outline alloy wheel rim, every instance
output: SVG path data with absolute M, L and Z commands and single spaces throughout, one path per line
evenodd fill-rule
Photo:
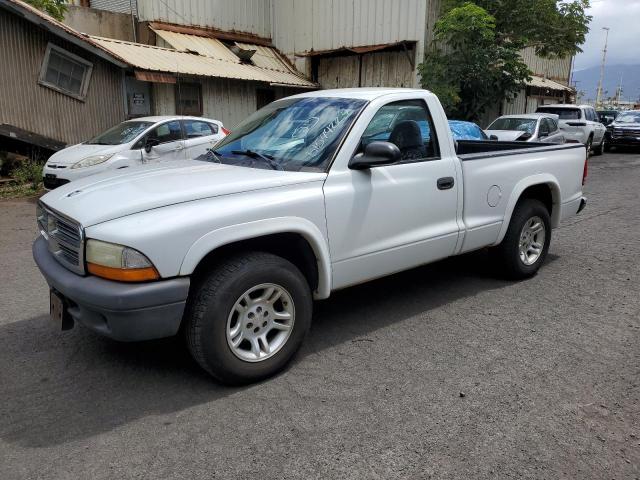
M 234 355 L 243 361 L 252 362 L 258 362 L 263 361 L 273 356 L 281 350 L 291 335 L 295 320 L 295 307 L 291 296 L 288 291 L 278 284 L 266 283 L 251 287 L 237 299 L 228 317 L 226 328 L 226 337 L 228 345 Z
M 534 216 L 526 222 L 521 232 L 519 244 L 519 253 L 520 259 L 524 265 L 530 266 L 537 262 L 540 257 L 541 257 L 545 242 L 546 236 L 546 231 L 544 223 L 540 217 Z

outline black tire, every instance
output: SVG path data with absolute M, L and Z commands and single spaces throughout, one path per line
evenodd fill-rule
M 603 155 L 603 154 L 605 150 L 605 141 L 604 136 L 601 142 L 598 146 L 593 149 L 593 152 L 594 156 L 598 156 Z
M 513 213 L 505 236 L 500 245 L 491 249 L 491 255 L 501 273 L 507 278 L 516 280 L 528 278 L 535 275 L 544 261 L 549 249 L 551 237 L 551 226 L 549 212 L 543 203 L 534 199 L 523 199 L 516 206 Z M 541 254 L 533 264 L 529 265 L 525 264 L 520 256 L 520 237 L 525 226 L 533 217 L 538 217 L 542 220 L 545 230 L 545 238 Z
M 593 143 L 593 138 L 594 137 L 590 136 L 587 141 L 586 146 L 586 150 L 587 158 L 591 155 L 592 151 Z
M 310 326 L 312 315 L 312 295 L 306 279 L 295 265 L 278 256 L 261 252 L 247 252 L 230 258 L 217 266 L 195 287 L 190 296 L 185 317 L 185 334 L 189 351 L 198 364 L 220 382 L 233 385 L 245 384 L 258 381 L 273 375 L 286 366 L 301 345 Z M 234 354 L 227 341 L 227 323 L 230 313 L 236 302 L 245 292 L 253 287 L 265 283 L 272 283 L 283 287 L 289 294 L 294 304 L 295 318 L 290 335 L 279 350 L 273 356 L 257 362 L 244 361 Z

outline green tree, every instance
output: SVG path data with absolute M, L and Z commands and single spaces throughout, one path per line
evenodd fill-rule
M 418 67 L 423 87 L 431 90 L 439 96 L 448 114 L 462 119 L 477 120 L 488 108 L 514 96 L 530 77 L 530 71 L 518 53 L 525 47 L 533 47 L 538 55 L 548 57 L 572 55 L 580 51 L 579 47 L 584 41 L 591 17 L 586 14 L 589 0 L 576 0 L 560 2 L 555 0 L 478 0 L 474 1 L 444 0 L 442 14 L 434 27 L 434 40 L 427 50 L 424 61 Z
M 67 10 L 66 0 L 24 0 L 30 4 L 34 7 L 44 12 L 59 21 L 62 21 Z

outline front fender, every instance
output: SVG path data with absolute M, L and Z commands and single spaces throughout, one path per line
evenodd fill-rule
M 318 268 L 318 287 L 313 296 L 318 299 L 328 298 L 331 290 L 331 269 L 330 258 L 327 241 L 319 229 L 311 222 L 301 217 L 280 217 L 276 218 L 266 219 L 225 227 L 209 232 L 198 239 L 189 249 L 182 262 L 179 275 L 190 275 L 202 259 L 213 250 L 232 243 L 277 233 L 296 233 L 302 235 L 309 243 L 313 250 L 316 257 Z
M 506 234 L 514 209 L 522 194 L 528 188 L 537 185 L 546 185 L 550 187 L 553 205 L 551 219 L 552 228 L 556 227 L 560 220 L 561 193 L 559 183 L 557 179 L 553 174 L 546 173 L 529 176 L 523 179 L 518 182 L 513 189 L 509 198 L 506 209 L 503 223 L 495 245 L 500 244 Z

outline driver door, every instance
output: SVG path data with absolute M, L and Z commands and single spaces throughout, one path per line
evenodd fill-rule
M 143 163 L 157 163 L 163 161 L 168 161 L 181 160 L 185 158 L 185 148 L 181 123 L 177 120 L 172 120 L 161 124 L 155 127 L 146 135 L 143 143 L 142 154 Z M 154 144 L 148 152 L 144 145 L 150 141 Z
M 403 100 L 386 104 L 379 108 L 361 137 L 359 150 L 372 141 L 388 141 L 397 145 L 401 152 L 401 160 L 396 164 L 361 170 L 353 170 L 346 167 L 332 167 L 324 186 L 328 235 L 332 260 L 333 288 L 341 288 L 449 256 L 454 253 L 459 231 L 457 220 L 458 188 L 454 158 L 441 156 L 431 116 L 424 100 Z

